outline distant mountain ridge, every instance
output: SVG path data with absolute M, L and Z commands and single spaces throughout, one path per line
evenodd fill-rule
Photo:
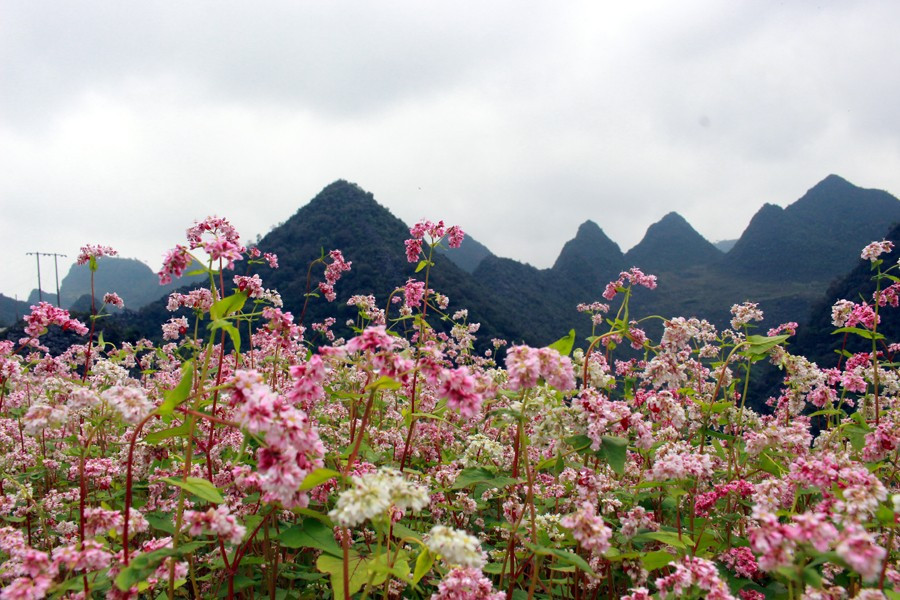
M 565 243 L 551 270 L 557 275 L 577 281 L 587 281 L 596 282 L 613 278 L 625 267 L 625 258 L 617 244 L 611 240 L 595 222 L 588 220 L 581 224 L 577 230 L 575 238 Z
M 900 202 L 885 191 L 857 187 L 837 175 L 830 175 L 813 187 L 800 199 L 783 209 L 771 204 L 764 205 L 755 215 L 742 235 L 721 263 L 721 270 L 770 281 L 782 279 L 819 280 L 829 281 L 854 267 L 859 249 L 876 238 L 881 238 L 892 224 L 900 221 Z
M 448 314 L 462 307 L 469 310 L 469 321 L 482 323 L 479 338 L 501 337 L 538 346 L 552 341 L 574 328 L 587 336 L 590 321 L 574 309 L 578 303 L 599 300 L 605 284 L 623 270 L 635 265 L 658 276 L 659 286 L 654 292 L 639 291 L 633 298 L 632 315 L 699 316 L 725 326 L 730 305 L 749 300 L 758 302 L 767 315 L 767 327 L 789 320 L 805 321 L 811 307 L 821 298 L 831 281 L 846 274 L 855 265 L 861 247 L 873 239 L 881 239 L 894 221 L 900 221 L 900 201 L 884 192 L 861 189 L 836 176 L 829 176 L 787 208 L 767 204 L 760 209 L 730 252 L 724 254 L 674 212 L 650 226 L 641 242 L 624 254 L 595 221 L 586 220 L 565 245 L 551 268 L 541 269 L 492 254 L 489 249 L 471 238 L 460 249 L 437 254 L 429 285 L 452 299 Z M 409 227 L 356 184 L 341 180 L 328 185 L 290 218 L 259 241 L 260 249 L 278 253 L 281 269 L 256 268 L 266 286 L 280 291 L 286 308 L 299 317 L 303 304 L 309 264 L 324 252 L 340 248 L 353 267 L 337 285 L 338 301 L 329 305 L 321 298 L 311 300 L 304 325 L 335 315 L 340 325 L 357 314 L 345 301 L 352 294 L 373 294 L 379 306 L 387 306 L 388 297 L 409 278 L 422 277 L 405 258 L 403 241 L 409 237 Z M 140 310 L 133 323 L 154 323 L 157 330 L 143 335 L 158 336 L 158 318 L 166 319 L 165 300 L 160 298 Z M 320 266 L 312 270 L 311 286 L 314 291 L 324 269 Z M 143 325 L 121 326 L 136 335 Z M 860 222 L 847 223 L 850 214 L 860 215 Z M 98 274 L 111 266 L 105 259 Z M 110 281 L 109 289 L 126 289 Z
M 678 213 L 670 212 L 658 222 L 651 225 L 642 240 L 633 248 L 626 253 L 624 259 L 627 264 L 638 266 L 648 272 L 663 271 L 677 271 L 700 265 L 707 265 L 719 261 L 724 254 L 703 237 Z

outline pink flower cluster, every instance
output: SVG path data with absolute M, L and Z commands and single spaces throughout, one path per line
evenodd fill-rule
M 776 516 L 770 513 L 763 513 L 756 516 L 760 526 L 750 531 L 749 536 L 751 547 L 758 556 L 758 563 L 761 570 L 770 571 L 792 564 L 795 550 L 799 544 L 808 544 L 819 552 L 827 552 L 833 549 L 842 559 L 868 581 L 875 579 L 880 572 L 882 562 L 886 555 L 886 550 L 877 544 L 870 533 L 855 523 L 849 525 L 840 533 L 826 514 L 819 512 L 809 512 L 793 515 L 791 523 L 781 523 Z
M 328 302 L 333 302 L 336 298 L 336 294 L 334 290 L 334 286 L 341 277 L 342 272 L 346 272 L 351 270 L 352 262 L 346 262 L 340 250 L 333 250 L 328 253 L 333 262 L 327 264 L 325 272 L 325 282 L 320 282 L 318 287 Z
M 720 577 L 714 563 L 706 559 L 687 556 L 674 564 L 674 572 L 667 576 L 659 578 L 655 581 L 661 600 L 665 600 L 671 594 L 676 598 L 685 597 L 693 586 L 708 593 L 704 597 L 708 600 L 734 600 L 734 596 L 730 592 L 728 586 Z
M 324 465 L 325 448 L 316 429 L 303 411 L 295 408 L 282 397 L 277 395 L 263 382 L 262 377 L 257 371 L 237 371 L 232 380 L 233 391 L 231 402 L 234 409 L 234 419 L 249 433 L 262 437 L 267 445 L 257 451 L 257 483 L 264 493 L 264 501 L 279 501 L 285 508 L 306 507 L 309 501 L 308 492 L 299 490 L 299 485 L 310 472 Z
M 166 285 L 172 282 L 172 276 L 180 278 L 191 263 L 192 258 L 187 247 L 179 244 L 167 252 L 163 260 L 163 266 L 158 273 L 159 281 L 160 285 Z
M 248 254 L 251 259 L 258 259 L 261 255 L 266 263 L 267 262 L 270 268 L 275 269 L 279 268 L 278 258 L 276 254 L 269 252 L 263 253 L 255 246 L 248 249 Z
M 189 530 L 189 535 L 196 536 L 204 532 L 212 533 L 222 539 L 227 543 L 233 545 L 240 544 L 246 532 L 246 527 L 238 523 L 225 504 L 203 511 L 185 510 L 184 515 L 184 520 Z
M 506 600 L 506 592 L 495 592 L 491 580 L 484 576 L 481 570 L 475 567 L 457 567 L 450 570 L 440 583 L 437 592 L 431 596 L 431 600 Z
M 709 511 L 719 499 L 732 492 L 736 492 L 742 499 L 753 495 L 754 489 L 753 485 L 745 480 L 741 479 L 724 484 L 716 485 L 712 491 L 704 493 L 698 494 L 694 506 L 695 515 L 703 517 L 709 516 Z
M 434 222 L 427 220 L 422 220 L 410 228 L 411 239 L 407 239 L 405 242 L 407 261 L 411 263 L 416 263 L 422 253 L 422 248 L 425 236 L 429 236 L 431 245 L 438 243 L 446 234 L 448 241 L 449 248 L 458 248 L 461 244 L 464 238 L 464 233 L 459 226 L 454 225 L 446 229 L 443 221 Z
M 162 268 L 158 273 L 160 284 L 165 285 L 171 282 L 173 276 L 180 278 L 193 259 L 190 251 L 201 247 L 213 260 L 222 262 L 226 268 L 233 269 L 235 260 L 241 260 L 246 249 L 240 242 L 240 236 L 233 226 L 226 219 L 213 216 L 195 224 L 187 230 L 186 236 L 189 243 L 188 247 L 179 244 L 165 254 Z
M 320 355 L 312 355 L 306 363 L 290 366 L 290 373 L 294 380 L 292 388 L 288 393 L 288 398 L 291 403 L 299 404 L 304 411 L 311 412 L 316 402 L 325 399 L 325 392 L 322 386 L 326 374 L 324 364 Z
M 385 326 L 381 325 L 369 326 L 359 335 L 349 340 L 339 351 L 343 353 L 354 353 L 359 352 L 364 355 L 365 367 L 380 375 L 390 377 L 402 381 L 407 378 L 415 365 L 413 360 L 401 355 L 397 350 L 401 348 L 401 339 L 387 333 Z
M 57 325 L 65 331 L 71 330 L 81 335 L 87 335 L 88 329 L 83 323 L 76 319 L 72 318 L 67 310 L 55 307 L 47 302 L 40 302 L 39 304 L 31 306 L 31 313 L 24 318 L 26 325 L 24 332 L 31 338 L 36 338 L 46 333 L 47 329 L 50 325 Z
M 114 293 L 106 293 L 103 298 L 103 303 L 115 306 L 121 309 L 124 308 L 124 302 L 118 294 Z
M 743 546 L 741 547 L 734 547 L 722 553 L 719 558 L 726 566 L 739 576 L 749 579 L 754 579 L 761 575 L 755 556 L 749 547 Z
M 892 252 L 894 245 L 891 241 L 882 240 L 884 241 L 876 241 L 871 243 L 864 247 L 861 253 L 861 258 L 866 259 L 872 262 L 875 262 L 881 254 Z
M 409 278 L 403 289 L 404 291 L 405 305 L 410 308 L 417 308 L 421 305 L 425 297 L 425 283 L 411 278 Z
M 550 385 L 561 391 L 567 391 L 575 388 L 575 381 L 574 372 L 571 360 L 568 356 L 563 356 L 556 350 L 549 348 L 533 348 L 525 345 L 511 346 L 507 351 L 506 362 L 507 369 L 509 376 L 509 387 L 513 390 L 535 387 L 541 377 Z
M 560 524 L 571 531 L 573 536 L 581 545 L 586 550 L 593 553 L 602 554 L 609 550 L 612 531 L 605 523 L 602 517 L 598 515 L 595 505 L 589 501 L 583 501 L 575 512 L 560 519 Z
M 77 265 L 83 265 L 89 263 L 92 259 L 96 260 L 98 258 L 105 256 L 115 256 L 119 253 L 114 249 L 108 246 L 89 244 L 81 247 L 79 255 L 76 261 Z
M 186 333 L 188 329 L 188 322 L 186 317 L 179 317 L 177 318 L 170 318 L 168 322 L 164 323 L 161 327 L 163 332 L 163 339 L 168 340 L 175 340 Z
M 753 321 L 762 321 L 764 317 L 762 310 L 758 308 L 758 303 L 749 302 L 745 302 L 740 305 L 736 304 L 731 307 L 731 313 L 733 317 L 730 322 L 733 329 L 737 330 L 748 325 Z
M 464 418 L 472 418 L 480 413 L 482 402 L 482 394 L 477 391 L 477 383 L 475 379 L 470 373 L 467 367 L 463 366 L 454 369 L 444 369 L 441 374 L 438 395 L 447 399 L 447 405 L 452 409 L 457 409 Z
M 656 288 L 657 284 L 657 276 L 644 274 L 638 267 L 633 267 L 628 271 L 623 271 L 616 280 L 609 282 L 606 286 L 602 295 L 605 300 L 612 300 L 619 291 L 623 290 L 626 285 L 630 286 L 639 285 L 652 290 Z
M 234 261 L 241 260 L 246 249 L 240 242 L 240 235 L 227 219 L 219 217 L 211 216 L 187 229 L 187 237 L 191 250 L 201 248 L 210 255 L 213 261 L 223 261 L 228 269 L 234 269 Z
M 171 293 L 168 299 L 167 306 L 167 310 L 173 312 L 182 307 L 186 307 L 201 312 L 208 312 L 214 301 L 211 291 L 209 289 L 201 288 L 189 291 L 187 294 L 176 292 Z

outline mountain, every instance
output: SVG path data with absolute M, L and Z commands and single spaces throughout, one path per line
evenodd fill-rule
M 588 220 L 580 225 L 574 238 L 565 243 L 551 270 L 558 277 L 566 279 L 571 283 L 577 283 L 589 286 L 602 292 L 603 287 L 610 279 L 614 279 L 625 266 L 622 253 L 618 245 L 609 238 L 595 222 Z
M 860 295 L 871 304 L 875 289 L 874 274 L 869 260 L 859 258 L 857 251 L 855 267 L 831 285 L 820 299 L 813 306 L 805 326 L 800 329 L 796 343 L 797 348 L 794 352 L 800 352 L 823 367 L 836 366 L 838 355 L 834 352 L 842 347 L 851 352 L 871 351 L 871 342 L 854 335 L 847 336 L 845 345 L 844 336 L 832 334 L 835 327 L 832 323 L 831 307 L 839 300 L 845 299 L 861 303 Z M 888 306 L 879 308 L 880 321 L 878 331 L 887 337 L 887 344 L 900 339 L 900 309 Z M 892 227 L 884 236 L 876 236 L 877 240 L 885 239 L 893 242 L 895 247 L 891 254 L 881 256 L 884 260 L 881 269 L 885 270 L 895 263 L 900 253 L 900 225 Z M 890 282 L 883 282 L 882 289 L 886 287 Z
M 345 305 L 350 295 L 373 294 L 379 306 L 386 306 L 389 295 L 411 277 L 422 278 L 425 273 L 415 274 L 416 265 L 407 262 L 403 240 L 409 238 L 409 227 L 376 201 L 373 195 L 352 183 L 341 180 L 330 184 L 285 222 L 260 240 L 260 250 L 278 253 L 280 269 L 257 269 L 266 286 L 279 290 L 285 305 L 298 319 L 302 311 L 309 264 L 324 252 L 340 248 L 345 259 L 352 262 L 352 268 L 337 284 L 338 301 L 329 305 L 321 298 L 312 299 L 303 320 L 306 325 L 327 316 L 336 316 L 340 327 L 343 322 L 356 316 L 356 309 Z M 487 343 L 493 337 L 511 337 L 539 343 L 553 336 L 560 337 L 565 331 L 549 331 L 553 318 L 551 313 L 556 303 L 544 303 L 544 294 L 539 294 L 523 313 L 519 287 L 507 294 L 503 277 L 496 274 L 481 278 L 477 274 L 492 273 L 492 263 L 505 260 L 487 254 L 471 275 L 451 261 L 448 255 L 437 253 L 428 286 L 451 298 L 448 315 L 461 308 L 469 309 L 469 321 L 481 323 L 480 338 Z M 325 269 L 320 265 L 313 268 L 311 285 L 314 290 Z M 523 315 L 540 323 L 533 329 L 522 331 L 521 324 Z M 395 307 L 389 316 L 397 317 Z M 531 268 L 521 264 L 520 269 L 527 270 Z
M 137 309 L 167 295 L 179 287 L 187 285 L 190 281 L 205 282 L 205 276 L 191 276 L 164 286 L 160 286 L 158 276 L 151 268 L 141 261 L 132 258 L 104 257 L 98 261 L 98 268 L 94 275 L 95 294 L 98 301 L 108 292 L 116 292 L 123 300 L 127 309 Z M 88 265 L 73 264 L 69 271 L 60 284 L 60 295 L 63 307 L 72 308 L 82 297 L 87 296 L 88 307 L 90 303 L 90 270 Z M 199 265 L 192 265 L 187 271 L 193 271 Z
M 759 332 L 786 321 L 804 322 L 835 277 L 845 274 L 856 265 L 861 247 L 873 240 L 880 239 L 892 221 L 900 219 L 899 201 L 884 192 L 864 190 L 831 175 L 786 209 L 767 204 L 757 213 L 732 251 L 724 255 L 674 212 L 649 227 L 642 241 L 625 255 L 594 221 L 586 221 L 563 247 L 552 268 L 542 269 L 495 255 L 472 239 L 461 254 L 437 253 L 428 286 L 451 298 L 447 315 L 466 307 L 470 322 L 482 323 L 478 335 L 482 350 L 493 336 L 539 346 L 555 341 L 573 327 L 583 339 L 591 325 L 589 319 L 575 310 L 577 303 L 598 301 L 606 283 L 632 264 L 659 276 L 657 290 L 634 290 L 630 316 L 696 316 L 726 327 L 731 306 L 746 301 L 758 302 L 767 317 Z M 307 288 L 315 292 L 325 266 L 309 264 L 333 249 L 340 249 L 353 266 L 336 285 L 338 300 L 329 304 L 322 298 L 312 298 L 302 323 L 307 326 L 328 316 L 337 317 L 336 333 L 347 336 L 346 320 L 356 318 L 356 309 L 347 306 L 347 299 L 354 294 L 373 294 L 379 306 L 388 306 L 388 298 L 411 277 L 424 278 L 406 258 L 403 241 L 409 237 L 409 227 L 357 185 L 343 180 L 331 183 L 287 220 L 259 241 L 260 250 L 278 253 L 281 269 L 253 266 L 267 287 L 279 290 L 287 310 L 300 320 Z M 159 338 L 159 327 L 169 316 L 164 298 L 151 302 L 139 310 L 101 320 L 107 339 Z M 98 294 L 106 290 L 100 275 L 114 271 L 118 261 L 103 258 L 98 273 Z M 148 268 L 129 264 L 124 266 L 156 282 Z M 652 318 L 644 323 L 655 337 L 662 321 Z M 79 287 L 66 280 L 64 296 Z M 434 327 L 447 329 L 447 323 L 434 319 Z M 126 300 L 126 307 L 134 308 L 136 301 Z M 859 213 L 861 223 L 847 216 Z M 391 308 L 390 317 L 397 317 L 397 307 Z M 111 283 L 122 294 L 126 287 Z
M 694 266 L 711 264 L 721 259 L 723 255 L 716 247 L 700 235 L 685 219 L 675 212 L 670 212 L 658 222 L 650 226 L 642 240 L 625 254 L 625 263 L 631 266 L 636 266 L 649 273 L 680 271 Z
M 719 250 L 724 253 L 729 252 L 734 246 L 738 240 L 736 239 L 730 239 L 726 240 L 718 240 L 712 244 Z
M 756 213 L 740 238 L 720 263 L 723 272 L 765 281 L 783 281 L 787 280 L 828 282 L 853 268 L 861 248 L 874 239 L 880 239 L 889 225 L 900 220 L 900 201 L 884 191 L 860 188 L 835 175 L 829 175 L 798 200 L 784 209 L 776 205 L 766 204 Z
M 30 312 L 28 303 L 10 298 L 4 295 L 0 294 L 0 327 L 11 325 L 23 317 Z
M 438 251 L 443 254 L 456 265 L 464 271 L 471 274 L 477 269 L 482 260 L 493 255 L 488 248 L 467 234 L 459 248 L 452 249 L 444 246 L 440 247 Z

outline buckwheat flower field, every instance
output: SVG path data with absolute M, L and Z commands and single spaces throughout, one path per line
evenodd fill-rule
M 351 297 L 358 314 L 346 338 L 335 335 L 335 318 L 313 323 L 283 310 L 279 292 L 265 287 L 265 269 L 279 268 L 277 257 L 246 246 L 226 219 L 210 218 L 189 228 L 186 240 L 167 253 L 159 281 L 181 277 L 203 251 L 208 286 L 169 297 L 169 309 L 191 312 L 160 324 L 164 345 L 143 340 L 114 346 L 96 333 L 104 308 L 95 305 L 88 323 L 44 302 L 32 307 L 23 339 L 0 345 L 0 599 L 193 598 L 502 600 L 625 598 L 793 599 L 900 598 L 898 452 L 900 445 L 900 379 L 895 358 L 900 346 L 878 331 L 883 312 L 898 310 L 897 262 L 891 242 L 874 242 L 862 250 L 877 286 L 873 296 L 842 299 L 833 308 L 836 350 L 847 336 L 865 339 L 867 352 L 843 352 L 838 368 L 824 369 L 789 350 L 796 322 L 754 334 L 763 315 L 754 303 L 734 305 L 730 329 L 718 330 L 707 321 L 675 316 L 665 319 L 658 342 L 645 333 L 648 321 L 628 310 L 634 288 L 656 288 L 656 278 L 635 268 L 598 287 L 596 302 L 579 306 L 594 335 L 580 341 L 573 332 L 544 349 L 494 341 L 492 350 L 475 352 L 476 327 L 464 310 L 447 313 L 448 299 L 428 285 L 437 246 L 460 246 L 461 229 L 425 220 L 412 227 L 404 248 L 416 275 L 397 286 L 390 298 Z M 307 302 L 331 302 L 350 263 L 334 248 L 309 265 Z M 746 400 L 756 366 L 765 361 L 778 367 L 784 380 L 766 415 L 755 412 Z M 66 330 L 75 343 L 54 357 L 41 341 L 51 327 Z M 78 259 L 95 273 L 115 249 L 89 244 Z M 116 290 L 99 290 L 103 303 L 122 307 Z M 244 275 L 248 263 L 264 274 Z

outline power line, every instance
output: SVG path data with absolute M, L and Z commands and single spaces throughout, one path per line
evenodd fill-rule
M 61 307 L 60 291 L 58 273 L 58 257 L 66 257 L 67 255 L 59 253 L 49 253 L 39 252 L 26 252 L 26 255 L 34 255 L 36 258 L 38 283 L 39 301 L 43 302 L 42 293 L 40 267 L 40 256 L 54 256 L 54 261 L 55 272 L 56 292 L 57 306 Z

